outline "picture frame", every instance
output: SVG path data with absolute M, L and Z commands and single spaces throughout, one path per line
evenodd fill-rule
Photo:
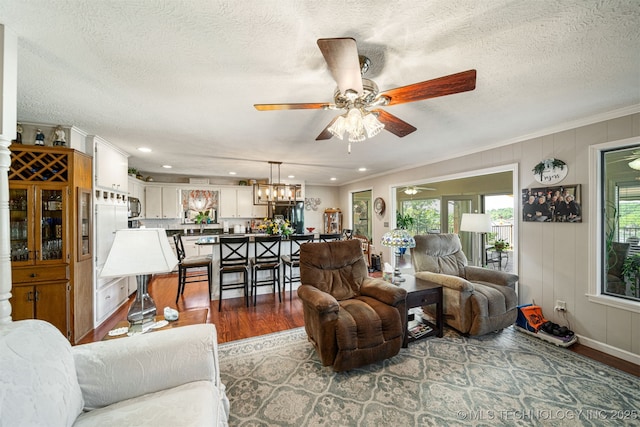
M 559 222 L 578 223 L 582 222 L 581 184 L 565 185 L 528 188 L 522 190 L 522 220 L 526 222 Z

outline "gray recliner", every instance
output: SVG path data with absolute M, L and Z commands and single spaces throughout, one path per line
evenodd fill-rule
M 518 280 L 518 275 L 468 265 L 467 259 L 462 250 L 460 239 L 457 234 L 427 234 L 429 235 L 415 235 L 416 247 L 411 250 L 411 256 L 416 277 L 443 285 L 444 318 L 447 324 L 462 333 L 472 335 L 481 335 L 510 326 L 516 321 L 518 300 L 515 287 Z M 432 307 L 422 307 L 425 312 L 430 313 Z

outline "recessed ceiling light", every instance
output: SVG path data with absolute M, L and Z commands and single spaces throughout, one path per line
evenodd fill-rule
M 364 167 L 360 167 L 358 170 L 359 172 L 363 172 L 367 170 L 368 169 Z
M 291 179 L 292 179 L 296 177 L 293 175 L 288 175 L 288 178 Z
M 330 179 L 331 181 L 335 181 L 338 179 L 335 177 L 331 177 Z
M 236 172 L 231 171 L 230 173 L 229 171 L 229 175 L 236 175 Z
M 153 151 L 150 148 L 146 147 L 139 147 L 138 149 L 139 151 L 147 153 Z
M 165 165 L 167 164 L 163 165 L 162 166 L 162 167 L 167 169 L 171 169 L 173 167 L 170 165 Z

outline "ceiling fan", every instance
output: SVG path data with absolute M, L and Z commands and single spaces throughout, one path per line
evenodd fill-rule
M 427 187 L 412 186 L 408 186 L 401 190 L 401 191 L 408 195 L 412 196 L 422 191 L 433 191 L 437 190 L 435 188 Z
M 332 75 L 338 86 L 334 93 L 334 102 L 267 104 L 253 104 L 258 111 L 302 109 L 343 109 L 347 112 L 334 118 L 318 136 L 316 140 L 330 139 L 333 135 L 342 140 L 346 132 L 349 142 L 358 142 L 374 136 L 384 129 L 399 137 L 403 137 L 415 131 L 416 127 L 379 108 L 417 101 L 474 90 L 476 82 L 476 70 L 470 70 L 379 92 L 378 87 L 374 81 L 362 77 L 370 65 L 370 60 L 363 56 L 359 56 L 354 38 L 329 38 L 316 41 Z
M 630 154 L 626 154 L 617 159 L 612 161 L 611 163 L 616 163 L 623 162 L 627 163 L 629 167 L 635 170 L 640 170 L 640 150 L 633 150 Z M 624 150 L 627 152 L 631 150 Z

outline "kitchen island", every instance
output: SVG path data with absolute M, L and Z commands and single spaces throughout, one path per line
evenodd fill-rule
M 218 299 L 220 294 L 219 289 L 219 276 L 218 271 L 220 262 L 219 241 L 219 237 L 223 236 L 227 237 L 239 237 L 248 236 L 250 241 L 249 250 L 249 258 L 254 256 L 254 242 L 256 237 L 267 235 L 263 233 L 227 234 L 209 232 L 203 233 L 184 234 L 184 230 L 166 230 L 171 246 L 174 247 L 173 235 L 177 233 L 182 234 L 182 238 L 185 250 L 187 256 L 199 256 L 208 255 L 212 257 L 213 268 L 212 287 L 212 299 Z M 233 290 L 225 290 L 223 299 L 244 297 L 242 289 L 235 289 Z M 290 247 L 289 240 L 284 236 L 281 243 L 281 255 L 286 255 L 290 254 Z M 230 282 L 240 280 L 240 273 L 236 275 L 225 274 L 225 283 L 229 280 Z M 268 287 L 258 287 L 258 294 L 263 294 L 273 291 Z M 268 277 L 271 272 L 267 271 L 258 271 L 260 279 Z M 218 230 L 216 229 L 205 229 L 202 231 L 211 230 Z

